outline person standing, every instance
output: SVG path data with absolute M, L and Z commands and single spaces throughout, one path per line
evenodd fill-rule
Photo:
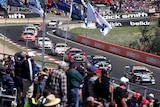
M 114 99 L 117 105 L 117 107 L 127 107 L 127 104 L 126 99 L 128 96 L 127 87 L 126 89 L 127 85 L 127 81 L 128 83 L 129 81 L 127 78 L 123 77 L 121 77 L 120 82 L 121 80 L 120 86 L 119 86 L 115 88 L 113 94 L 114 92 Z
M 67 77 L 67 81 L 68 95 L 68 107 L 79 107 L 79 91 L 80 83 L 82 82 L 83 78 L 83 77 L 76 69 L 75 70 L 76 66 L 75 62 L 70 62 L 69 64 L 69 68 L 66 72 Z
M 23 90 L 22 76 L 23 70 L 22 66 L 23 62 L 27 59 L 26 58 L 27 53 L 23 52 L 19 52 L 14 55 L 15 64 L 14 69 L 15 67 L 14 74 L 15 74 L 14 79 L 15 87 L 17 88 L 17 92 L 19 95 L 18 96 L 18 100 L 21 95 Z
M 30 99 L 33 95 L 34 85 L 34 79 L 35 73 L 33 69 L 34 64 L 33 60 L 34 62 L 33 57 L 36 55 L 34 53 L 30 52 L 28 52 L 28 54 L 27 59 L 23 62 L 22 66 L 23 70 L 23 75 L 22 76 L 23 80 L 22 78 L 23 86 L 23 94 L 26 98 L 27 101 L 29 97 Z
M 67 80 L 66 73 L 65 73 L 68 68 L 68 64 L 66 62 L 62 61 L 60 61 L 58 65 L 58 69 L 57 70 L 53 70 L 53 71 L 49 76 L 47 82 L 46 88 L 53 94 L 56 95 L 54 96 L 61 99 L 60 106 L 63 107 L 66 105 L 67 101 Z

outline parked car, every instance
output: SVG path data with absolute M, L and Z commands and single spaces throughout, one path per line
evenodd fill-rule
M 153 86 L 155 83 L 155 79 L 153 73 L 150 69 L 145 66 L 125 66 L 125 72 L 124 73 L 125 77 L 127 77 L 128 78 L 130 82 L 141 84 L 146 83 L 151 83 Z
M 67 61 L 71 61 L 82 62 L 86 62 L 87 60 L 87 56 L 85 52 L 81 49 L 77 48 L 70 48 L 66 50 L 64 56 L 64 60 Z
M 42 23 L 34 23 L 34 25 L 33 23 L 34 27 L 36 27 L 38 31 L 42 31 L 43 27 L 42 28 Z
M 51 20 L 48 24 L 48 26 L 51 26 L 56 27 L 58 25 L 62 25 L 62 22 L 58 20 Z
M 62 56 L 65 52 L 68 48 L 69 50 L 69 46 L 65 43 L 58 43 L 54 44 L 54 45 L 51 49 L 51 51 L 53 55 L 57 55 Z
M 29 30 L 25 31 L 22 31 L 21 38 L 22 41 L 28 41 L 26 40 L 30 41 L 33 41 L 33 43 L 36 39 L 36 37 L 33 31 Z
M 44 40 L 44 48 L 47 49 L 51 49 L 53 46 L 53 44 L 51 40 L 47 37 L 45 37 Z M 36 41 L 35 42 L 35 48 L 42 49 L 43 47 L 43 37 L 38 37 Z
M 32 30 L 34 33 L 36 37 L 38 35 L 38 31 L 36 27 L 29 27 L 31 26 L 27 27 L 26 26 L 25 30 Z
M 111 72 L 112 68 L 112 66 L 109 59 L 105 56 L 97 55 L 93 55 L 88 57 L 88 61 L 93 65 L 99 68 L 100 69 L 105 69 L 107 71 Z

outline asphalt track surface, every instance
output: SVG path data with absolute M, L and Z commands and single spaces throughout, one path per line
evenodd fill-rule
M 87 46 L 82 45 L 71 41 L 67 40 L 67 44 L 72 47 L 77 47 L 82 49 L 89 55 L 103 55 L 109 57 L 107 58 L 111 60 L 112 68 L 113 66 L 112 73 L 109 75 L 118 79 L 123 76 L 124 68 L 127 65 L 144 65 L 149 67 L 154 73 L 155 78 L 156 82 L 156 85 L 152 85 L 146 84 L 141 87 L 133 85 L 130 86 L 130 89 L 136 91 L 140 92 L 142 95 L 144 92 L 145 87 L 155 89 L 153 90 L 148 89 L 146 94 L 151 93 L 155 94 L 155 97 L 159 99 L 160 99 L 160 92 L 158 92 L 154 91 L 160 89 L 160 82 L 159 84 L 160 78 L 159 79 L 160 73 L 160 68 L 159 68 L 142 63 L 129 59 L 119 56 L 106 52 L 99 50 L 91 48 Z M 21 33 L 23 29 L 23 27 L 21 26 L 1 26 L 0 29 L 0 33 L 1 33 L 16 43 L 25 47 L 26 45 L 26 43 L 21 41 Z M 54 35 L 50 32 L 52 30 L 48 28 L 46 28 L 46 36 L 47 36 L 55 43 L 61 42 L 65 42 L 65 40 L 64 39 Z M 34 42 L 29 42 L 28 47 L 29 48 L 33 49 L 32 50 L 41 52 L 41 50 L 37 49 L 35 49 Z M 54 56 L 52 55 L 50 50 L 45 50 L 45 53 L 57 59 L 62 59 L 62 57 Z M 42 36 L 42 32 L 38 32 L 38 36 Z

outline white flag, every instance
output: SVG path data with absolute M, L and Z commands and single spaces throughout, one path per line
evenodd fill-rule
M 87 10 L 88 8 L 87 13 L 87 17 L 89 21 L 93 21 L 93 22 L 97 23 L 97 27 L 99 28 L 101 33 L 103 34 L 101 35 L 105 35 L 104 36 L 109 33 L 109 32 L 112 28 L 110 24 L 103 18 L 105 17 L 103 17 L 99 14 L 98 13 L 93 7 L 90 3 L 88 3 L 88 7 Z

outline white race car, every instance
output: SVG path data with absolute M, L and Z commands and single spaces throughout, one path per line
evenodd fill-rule
M 151 83 L 153 86 L 155 83 L 155 79 L 152 71 L 148 68 L 144 66 L 125 66 L 125 72 L 124 73 L 125 77 L 127 77 L 128 78 L 130 82 L 141 84 L 146 83 Z
M 60 56 L 64 54 L 66 50 L 70 48 L 71 47 L 67 47 L 69 46 L 65 43 L 56 43 L 51 49 L 51 51 L 53 55 L 56 55 Z
M 58 20 L 51 20 L 48 24 L 48 26 L 56 27 L 58 25 L 62 25 L 62 22 Z
M 36 27 L 33 27 L 29 26 L 25 28 L 25 30 L 29 30 L 34 32 L 35 36 L 39 35 L 38 34 L 38 31 Z
M 51 40 L 47 37 L 45 37 L 44 40 L 44 48 L 47 49 L 51 49 L 53 46 L 53 44 Z M 38 37 L 36 41 L 35 42 L 35 48 L 42 49 L 43 47 L 43 37 Z

